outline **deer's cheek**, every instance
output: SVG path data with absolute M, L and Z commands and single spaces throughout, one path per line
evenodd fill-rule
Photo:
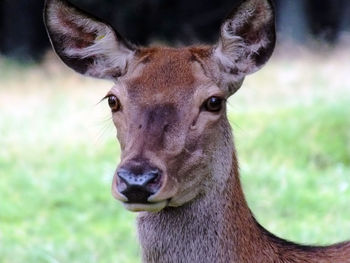
M 125 148 L 125 143 L 123 139 L 123 137 L 119 131 L 117 129 L 117 138 L 119 142 L 121 150 L 123 151 Z
M 126 130 L 124 126 L 120 123 L 115 123 L 116 131 L 116 136 L 119 142 L 121 148 L 123 151 L 126 145 Z
M 194 135 L 195 136 L 201 137 L 202 135 L 208 131 L 208 129 L 213 128 L 211 127 L 216 127 L 221 118 L 221 113 L 215 114 L 207 112 L 202 112 L 198 117 L 195 123 L 194 122 L 190 129 L 190 133 Z

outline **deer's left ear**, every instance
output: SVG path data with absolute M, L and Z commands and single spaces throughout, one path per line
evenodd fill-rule
M 111 26 L 88 14 L 82 11 L 65 0 L 46 0 L 44 14 L 44 18 L 47 31 L 54 49 L 65 64 L 79 73 L 96 78 L 114 79 L 126 73 L 129 60 L 131 60 L 134 54 L 134 48 L 119 35 Z
M 221 36 L 213 54 L 215 59 L 219 66 L 221 73 L 225 75 L 224 77 L 236 81 L 242 79 L 245 75 L 250 74 L 260 69 L 269 59 L 274 49 L 276 39 L 275 30 L 275 18 L 273 5 L 270 0 L 244 0 L 234 9 L 221 26 Z

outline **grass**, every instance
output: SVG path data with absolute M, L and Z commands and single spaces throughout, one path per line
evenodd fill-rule
M 110 188 L 112 176 L 120 154 L 106 104 L 97 104 L 111 85 L 107 82 L 84 79 L 73 74 L 52 59 L 47 59 L 43 64 L 23 67 L 5 60 L 0 60 L 0 262 L 8 263 L 67 262 L 109 262 L 128 263 L 141 261 L 135 228 L 135 215 L 126 211 L 111 197 Z M 350 238 L 350 117 L 350 96 L 348 75 L 349 64 L 342 52 L 335 51 L 327 56 L 302 53 L 295 58 L 275 57 L 267 68 L 247 79 L 245 86 L 229 101 L 229 116 L 234 130 L 241 167 L 243 184 L 250 207 L 260 222 L 271 231 L 280 236 L 300 243 L 325 244 L 342 241 Z
M 316 103 L 307 107 L 293 108 L 269 114 L 254 113 L 231 118 L 246 128 L 247 132 L 238 132 L 237 139 L 241 162 L 243 181 L 250 206 L 261 223 L 273 232 L 285 238 L 301 243 L 309 243 L 326 244 L 342 241 L 350 238 L 350 211 L 348 207 L 350 195 L 350 117 L 350 99 L 336 103 Z

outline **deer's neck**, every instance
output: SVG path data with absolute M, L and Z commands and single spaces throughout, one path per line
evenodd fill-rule
M 183 262 L 240 262 L 238 255 L 245 252 L 250 253 L 253 251 L 243 251 L 259 238 L 261 234 L 247 206 L 241 191 L 236 168 L 233 167 L 231 173 L 232 182 L 228 182 L 222 192 L 217 192 L 214 197 L 211 194 L 201 197 L 189 204 L 176 208 L 168 208 L 159 213 L 145 213 L 140 216 L 138 222 L 139 230 L 144 262 L 160 263 Z
M 261 238 L 262 234 L 251 213 L 244 198 L 239 179 L 238 166 L 233 147 L 231 134 L 226 134 L 221 141 L 223 147 L 217 152 L 213 159 L 212 179 L 217 183 L 208 185 L 212 189 L 190 203 L 177 208 L 168 208 L 158 213 L 142 213 L 138 220 L 139 233 L 142 249 L 144 262 L 160 262 L 164 263 L 171 262 L 240 262 L 238 254 L 254 252 L 246 250 L 247 246 L 251 248 L 251 244 Z

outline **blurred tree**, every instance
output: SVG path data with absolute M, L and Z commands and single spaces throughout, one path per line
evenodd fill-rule
M 299 42 L 304 42 L 309 34 L 309 29 L 307 20 L 306 5 L 306 1 L 302 0 L 276 0 L 277 14 L 277 19 L 278 23 L 277 26 L 278 30 L 281 34 L 281 38 L 291 40 L 295 40 Z
M 309 22 L 312 33 L 316 37 L 321 40 L 325 40 L 332 43 L 336 41 L 338 36 L 338 33 L 340 29 L 342 19 L 345 18 L 343 12 L 349 4 L 349 0 L 310 0 L 305 3 L 307 4 L 306 9 L 308 14 Z
M 19 59 L 38 59 L 42 56 L 43 51 L 48 45 L 47 39 L 42 21 L 42 17 L 43 1 L 33 0 L 1 0 L 0 13 L 1 38 L 0 45 L 0 51 L 4 54 Z
M 163 40 L 169 40 L 180 43 L 189 44 L 201 41 L 212 43 L 217 40 L 219 33 L 219 29 L 222 21 L 228 14 L 237 1 L 217 0 L 218 1 L 202 0 L 199 4 L 197 1 L 177 0 L 167 1 L 158 0 L 158 12 L 164 14 L 164 17 L 159 17 L 155 24 L 156 30 L 162 32 L 162 36 Z M 157 38 L 154 34 L 152 37 Z
M 343 9 L 342 9 L 343 11 L 341 17 L 340 27 L 340 31 L 349 31 L 350 29 L 350 4 L 346 4 L 345 2 L 344 6 L 345 5 Z

